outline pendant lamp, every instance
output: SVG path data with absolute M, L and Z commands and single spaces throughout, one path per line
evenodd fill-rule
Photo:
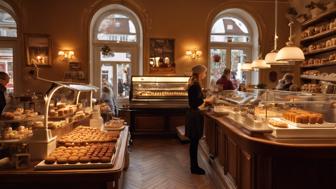
M 254 69 L 267 69 L 271 67 L 271 65 L 267 64 L 266 61 L 261 58 L 261 55 L 258 59 L 253 61 L 251 67 Z
M 290 33 L 289 40 L 286 44 L 286 46 L 281 49 L 277 54 L 276 57 L 276 61 L 294 61 L 292 62 L 299 61 L 304 61 L 305 59 L 303 51 L 298 47 L 295 46 L 293 41 L 292 32 L 292 27 L 293 23 L 292 20 L 289 24 L 290 29 Z
M 287 61 L 276 61 L 276 56 L 278 51 L 277 48 L 277 42 L 278 38 L 277 31 L 278 24 L 277 20 L 278 14 L 278 2 L 279 1 L 275 0 L 275 22 L 274 45 L 274 49 L 265 56 L 265 60 L 267 64 L 274 65 L 287 65 L 290 63 Z
M 252 64 L 250 63 L 243 63 L 241 67 L 241 70 L 244 71 L 251 71 L 252 69 Z

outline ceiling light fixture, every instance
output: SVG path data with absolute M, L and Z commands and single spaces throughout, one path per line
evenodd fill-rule
M 290 29 L 290 33 L 289 40 L 286 44 L 286 46 L 281 49 L 277 54 L 276 57 L 276 61 L 290 61 L 294 62 L 299 61 L 304 61 L 305 59 L 305 57 L 303 51 L 298 47 L 294 45 L 292 33 L 292 27 L 293 23 L 292 20 L 289 24 Z
M 274 49 L 265 56 L 265 60 L 267 64 L 276 65 L 287 65 L 290 63 L 287 61 L 276 61 L 276 57 L 278 52 L 277 47 L 277 43 L 278 37 L 277 33 L 278 23 L 278 2 L 279 1 L 275 0 L 275 19 L 274 42 Z

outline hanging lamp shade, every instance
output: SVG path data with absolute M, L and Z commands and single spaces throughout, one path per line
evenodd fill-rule
M 305 57 L 303 51 L 298 47 L 294 45 L 292 34 L 292 28 L 293 22 L 290 22 L 289 25 L 290 29 L 290 33 L 289 40 L 286 44 L 286 46 L 281 49 L 280 50 L 277 54 L 276 57 L 276 61 L 290 61 L 294 62 L 299 61 L 304 61 L 305 59 Z
M 267 64 L 274 65 L 289 65 L 291 64 L 287 61 L 278 61 L 277 62 L 276 57 L 278 53 L 276 50 L 273 50 L 265 56 L 265 60 Z
M 300 61 L 304 61 L 305 59 L 305 57 L 303 51 L 299 48 L 293 45 L 292 45 L 288 42 L 286 47 L 284 47 L 277 53 L 276 57 L 276 61 L 294 61 L 292 62 Z
M 253 61 L 251 67 L 255 69 L 267 69 L 271 67 L 269 64 L 266 64 L 266 61 L 260 58 L 258 59 Z
M 252 64 L 250 63 L 243 63 L 241 67 L 241 70 L 244 71 L 251 71 L 252 69 Z

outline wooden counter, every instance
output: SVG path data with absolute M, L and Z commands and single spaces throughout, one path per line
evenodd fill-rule
M 232 119 L 227 117 L 217 117 L 207 111 L 205 114 L 205 143 L 201 144 L 202 151 L 205 152 L 210 161 L 212 166 L 226 187 L 230 189 L 298 189 L 302 188 L 307 189 L 313 189 L 320 188 L 327 189 L 336 188 L 336 139 L 297 139 L 279 140 L 273 139 L 266 134 L 254 135 L 252 136 L 241 129 L 241 125 L 236 122 Z
M 46 171 L 34 170 L 32 166 L 30 169 L 16 170 L 0 170 L 0 188 L 7 189 L 61 189 L 72 189 L 76 188 L 81 189 L 98 189 L 109 188 L 114 189 L 121 188 L 120 184 L 123 171 L 125 169 L 128 167 L 128 153 L 127 149 L 129 137 L 129 130 L 127 126 L 121 133 L 120 138 L 121 138 L 121 142 L 118 154 L 115 163 L 113 167 L 108 169 L 100 169 L 66 170 L 50 170 Z M 33 165 L 35 165 L 39 162 L 34 162 Z

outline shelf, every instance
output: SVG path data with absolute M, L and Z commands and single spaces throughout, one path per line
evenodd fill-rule
M 336 65 L 336 60 L 332 61 L 330 61 L 322 64 L 312 65 L 305 65 L 299 67 L 303 68 L 313 68 L 322 67 Z
M 332 47 L 325 48 L 316 50 L 309 52 L 303 54 L 306 56 L 308 56 L 318 54 L 323 53 L 334 50 L 335 48 L 336 50 L 336 46 L 332 46 Z
M 301 75 L 301 78 L 306 79 L 314 80 L 327 81 L 332 82 L 336 82 L 336 78 L 332 79 L 318 76 L 313 76 L 305 75 Z
M 29 135 L 21 139 L 1 139 L 0 142 L 1 144 L 6 143 L 25 143 L 29 142 L 32 136 L 32 135 L 33 134 Z
M 301 43 L 305 43 L 311 41 L 323 38 L 324 37 L 326 37 L 335 33 L 336 33 L 336 29 L 332 29 L 332 30 L 325 31 L 314 35 L 309 37 L 303 38 L 301 41 Z
M 325 18 L 327 18 L 331 16 L 335 16 L 334 15 L 336 12 L 336 8 L 334 8 L 321 14 L 316 17 L 306 21 L 302 23 L 302 27 L 306 27 L 315 23 Z

